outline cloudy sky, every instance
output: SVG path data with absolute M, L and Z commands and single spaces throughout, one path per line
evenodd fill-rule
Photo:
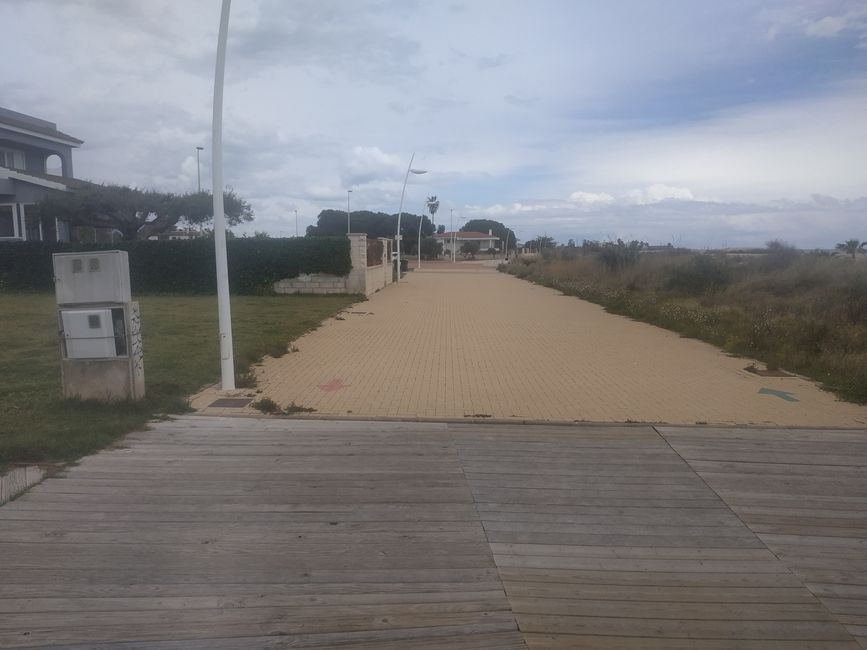
M 696 247 L 759 245 L 774 237 L 805 247 L 830 247 L 847 237 L 867 238 L 867 49 L 867 6 L 861 0 L 380 0 L 233 0 L 225 88 L 224 147 L 226 181 L 253 204 L 257 218 L 248 228 L 286 236 L 294 234 L 297 208 L 302 230 L 322 208 L 346 209 L 346 189 L 352 189 L 352 208 L 396 212 L 409 155 L 430 173 L 410 179 L 405 209 L 419 213 L 428 193 L 441 198 L 437 221 L 488 216 L 504 222 L 525 238 L 547 233 L 561 241 L 624 237 Z M 201 145 L 203 185 L 210 186 L 210 138 L 213 71 L 221 0 L 0 0 L 0 25 L 4 25 L 4 56 L 0 58 L 0 105 L 57 122 L 60 129 L 86 141 L 74 158 L 77 177 L 179 192 L 196 189 L 195 146 Z

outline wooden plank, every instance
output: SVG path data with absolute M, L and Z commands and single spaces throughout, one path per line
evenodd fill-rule
M 844 648 L 852 640 L 848 633 L 771 551 L 663 441 L 644 435 L 640 445 L 608 435 L 574 442 L 564 437 L 546 441 L 496 444 L 491 433 L 484 439 L 471 439 L 467 429 L 457 448 L 510 602 L 532 647 L 546 648 L 552 639 L 560 639 L 553 647 L 608 647 L 610 638 L 641 638 L 633 647 L 653 647 L 645 642 L 664 637 L 658 648 L 679 637 L 688 643 L 682 647 L 702 647 L 705 639 L 802 640 L 782 628 L 790 623 Z M 584 641 L 573 646 L 577 634 Z
M 673 446 L 777 556 L 787 564 L 840 622 L 867 647 L 862 629 L 867 619 L 867 592 L 861 591 L 867 580 L 867 431 L 724 431 L 713 437 L 704 432 L 663 429 L 662 433 Z
M 437 612 L 397 615 L 357 616 L 345 611 L 331 610 L 314 617 L 283 615 L 280 610 L 267 610 L 256 615 L 246 610 L 220 610 L 220 616 L 192 619 L 182 616 L 147 616 L 143 613 L 128 621 L 119 621 L 110 613 L 103 618 L 86 619 L 83 624 L 55 628 L 49 625 L 36 623 L 31 629 L 20 628 L 16 631 L 0 631 L 0 647 L 43 646 L 62 644 L 90 644 L 91 648 L 100 643 L 114 643 L 135 640 L 145 647 L 149 647 L 151 641 L 197 639 L 226 636 L 243 637 L 266 634 L 288 641 L 294 636 L 329 635 L 329 641 L 357 638 L 376 640 L 383 637 L 438 638 L 437 627 L 441 627 L 452 634 L 466 634 L 516 631 L 516 624 L 512 612 L 489 612 L 482 618 L 478 612 L 452 613 L 447 619 Z
M 818 432 L 725 430 L 716 438 L 706 430 L 673 432 L 692 467 L 649 427 L 552 427 L 284 421 L 185 417 L 126 439 L 126 449 L 113 449 L 88 459 L 0 511 L 0 646 L 66 643 L 68 647 L 228 648 L 243 644 L 266 647 L 522 648 L 518 625 L 533 647 L 652 648 L 845 648 L 865 629 L 862 543 L 867 482 L 856 471 L 867 450 L 855 432 L 837 432 L 824 441 Z
M 614 634 L 605 636 L 574 634 L 561 634 L 525 633 L 524 637 L 531 650 L 698 650 L 858 650 L 859 646 L 853 640 L 822 640 L 818 641 L 793 639 L 780 640 L 762 639 L 690 639 L 666 637 L 649 638 L 645 637 L 625 637 Z
M 524 647 L 496 571 L 487 541 L 453 446 L 439 433 L 408 437 L 412 427 L 359 427 L 293 426 L 291 433 L 252 421 L 190 420 L 166 424 L 126 441 L 127 449 L 115 449 L 93 456 L 0 512 L 0 646 L 64 644 L 163 647 L 216 647 L 211 638 L 230 648 L 238 637 L 322 648 L 335 643 L 352 647 Z
M 469 650 L 521 650 L 527 647 L 521 635 L 516 632 L 476 632 L 483 626 L 474 626 L 472 630 L 455 626 L 446 628 L 410 630 L 331 634 L 310 634 L 158 641 L 150 641 L 144 646 L 138 642 L 112 643 L 110 647 L 122 650 L 230 650 L 241 648 L 255 648 L 261 650 L 273 650 L 291 648 L 338 648 L 352 650 L 401 650 L 405 648 L 424 650 L 450 650 L 458 646 Z M 60 650 L 93 650 L 93 645 L 69 645 L 51 646 Z

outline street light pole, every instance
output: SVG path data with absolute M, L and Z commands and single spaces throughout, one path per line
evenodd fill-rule
M 455 235 L 453 223 L 453 208 L 450 208 L 450 229 L 452 236 L 451 253 L 452 261 L 451 259 L 453 265 L 455 262 Z
M 201 192 L 201 184 L 200 163 L 200 151 L 204 150 L 202 146 L 196 146 L 197 168 L 197 189 L 200 194 Z
M 219 327 L 222 389 L 228 391 L 235 389 L 231 314 L 229 294 L 226 242 L 226 224 L 223 195 L 222 136 L 222 108 L 227 36 L 231 0 L 223 0 L 218 38 L 216 59 L 213 104 L 212 139 L 212 171 L 213 207 Z
M 298 210 L 296 209 L 294 210 L 295 216 L 295 236 L 297 239 L 298 235 Z
M 350 196 L 352 192 L 352 189 L 348 189 L 347 192 L 347 235 L 351 232 L 350 220 L 351 216 L 350 205 Z
M 397 231 L 396 235 L 397 243 L 396 249 L 397 255 L 397 283 L 400 279 L 401 259 L 400 252 L 401 232 L 400 227 L 401 223 L 402 209 L 406 187 L 410 173 L 417 175 L 426 174 L 425 170 L 412 169 L 412 163 L 414 159 L 415 152 L 413 152 L 411 159 L 406 172 L 402 191 L 397 223 Z
M 420 248 L 421 242 L 421 233 L 424 216 L 424 209 L 421 216 L 419 220 L 418 234 L 417 257 L 417 268 L 420 269 L 421 265 L 421 252 Z M 427 206 L 425 203 L 425 209 Z

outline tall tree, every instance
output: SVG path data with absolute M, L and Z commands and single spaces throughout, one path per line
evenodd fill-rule
M 427 197 L 426 203 L 428 210 L 431 216 L 431 222 L 433 223 L 435 215 L 438 210 L 440 203 L 435 195 Z
M 437 259 L 442 253 L 444 244 L 433 237 L 427 237 L 422 240 L 421 245 L 421 255 L 423 259 L 430 260 Z
M 554 238 L 546 235 L 540 235 L 532 239 L 527 240 L 525 246 L 533 252 L 537 252 L 541 249 L 552 248 L 556 247 L 556 242 Z
M 397 224 L 397 216 L 379 212 L 363 211 L 352 211 L 352 231 L 359 233 L 366 233 L 370 239 L 381 237 L 391 239 L 395 236 Z M 320 212 L 315 226 L 308 226 L 306 235 L 311 236 L 344 236 L 346 232 L 346 210 L 334 210 L 328 209 Z M 417 247 L 419 219 L 422 219 L 422 237 L 431 236 L 434 232 L 434 227 L 427 216 L 421 216 L 407 213 L 403 213 L 401 220 L 402 251 L 412 251 Z
M 867 241 L 862 242 L 857 239 L 850 239 L 836 245 L 836 249 L 850 255 L 855 259 L 857 253 L 864 250 L 867 245 Z
M 124 240 L 144 239 L 172 228 L 181 220 L 191 225 L 205 225 L 213 219 L 213 198 L 208 191 L 179 195 L 116 185 L 90 184 L 82 188 L 69 192 L 51 192 L 37 206 L 41 215 L 63 219 L 73 226 L 85 226 L 114 229 L 120 232 Z M 228 225 L 235 225 L 253 220 L 253 211 L 249 204 L 230 189 L 224 193 L 224 207 Z

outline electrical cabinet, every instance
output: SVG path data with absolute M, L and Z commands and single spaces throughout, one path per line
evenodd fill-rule
M 115 336 L 115 323 L 110 309 L 79 309 L 61 311 L 62 329 L 66 350 L 66 358 L 73 359 L 113 358 L 118 356 L 117 343 Z M 122 335 L 123 322 L 122 317 L 118 325 Z M 124 355 L 126 350 L 121 350 L 119 354 Z
M 141 326 L 138 303 L 131 301 L 128 259 L 126 251 L 95 251 L 91 252 L 54 254 L 53 258 L 61 352 L 61 371 L 64 396 L 103 400 L 140 399 L 145 395 Z
M 122 304 L 131 302 L 128 256 L 127 251 L 95 251 L 90 252 L 56 254 L 53 256 L 56 295 L 57 305 L 72 305 L 102 303 Z

